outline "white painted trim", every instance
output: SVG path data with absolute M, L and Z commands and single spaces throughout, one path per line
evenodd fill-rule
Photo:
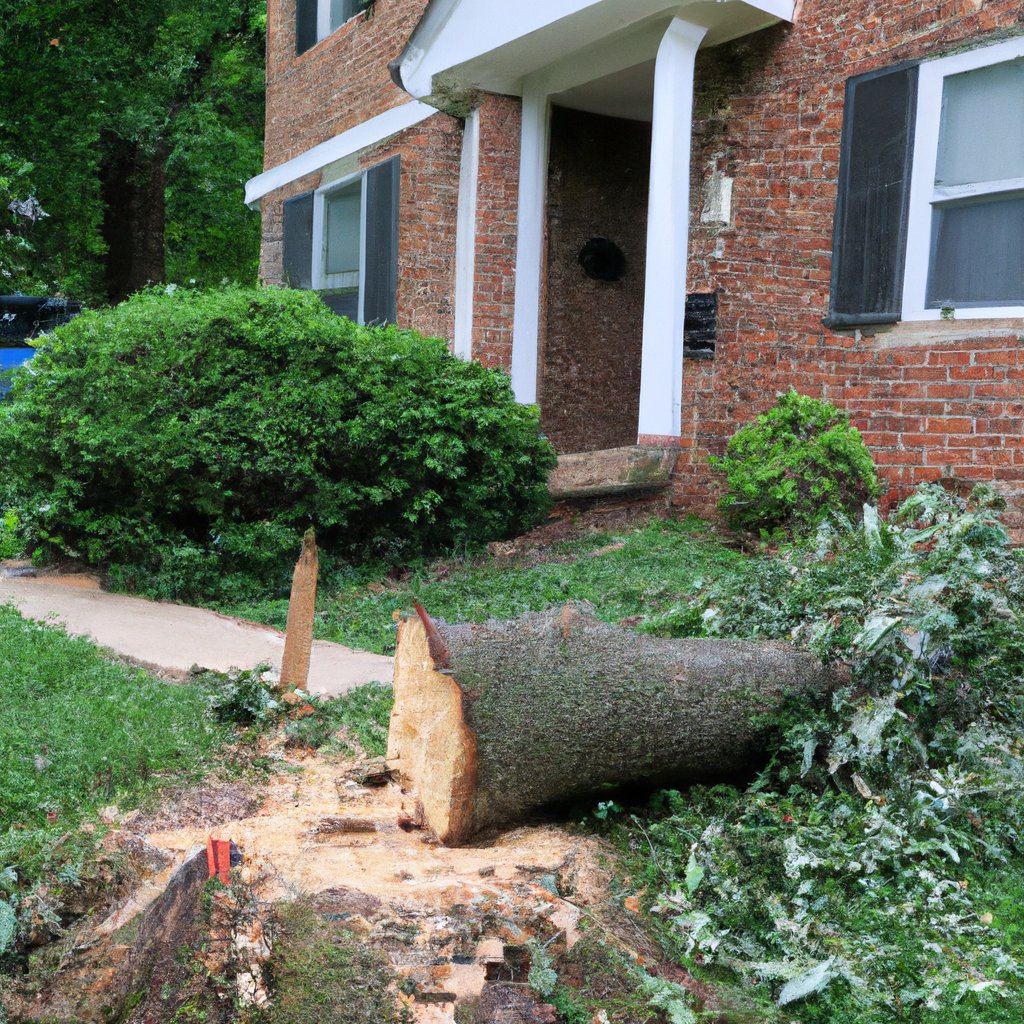
M 480 60 L 480 65 L 465 75 L 456 70 L 460 85 L 514 93 L 526 88 L 525 77 L 570 53 L 648 20 L 694 8 L 694 20 L 707 19 L 710 24 L 723 22 L 727 6 L 742 6 L 764 14 L 767 22 L 794 19 L 794 0 L 717 0 L 713 5 L 703 0 L 549 0 L 512 4 L 504 0 L 434 0 L 397 63 L 403 87 L 412 95 L 420 98 L 432 95 L 434 77 Z M 517 48 L 512 64 L 520 69 L 513 76 L 495 68 L 494 59 L 509 47 Z M 526 51 L 518 45 L 528 36 L 531 40 Z
M 245 203 L 252 206 L 265 195 L 298 179 L 321 169 L 327 165 L 375 145 L 439 113 L 437 109 L 421 102 L 414 100 L 378 115 L 249 180 L 246 184 Z
M 362 177 L 360 193 L 359 257 L 359 269 L 357 303 L 357 323 L 365 324 L 365 300 L 366 290 L 365 283 L 367 259 L 366 246 L 366 226 L 368 214 L 366 196 L 365 171 Z
M 515 282 L 515 301 L 511 371 L 512 387 L 518 402 L 532 405 L 537 402 L 540 316 L 549 143 L 549 101 L 547 93 L 534 86 L 528 85 L 523 89 L 517 243 Z
M 318 0 L 317 13 L 317 41 L 319 42 L 331 34 L 331 4 L 330 0 Z
M 475 260 L 480 149 L 480 121 L 479 110 L 473 110 L 465 119 L 461 158 L 456 245 L 455 316 L 453 350 L 455 355 L 468 360 L 472 357 L 474 308 Z
M 695 61 L 707 29 L 676 17 L 670 25 L 658 49 L 655 71 L 651 162 L 638 435 L 679 436 L 681 431 L 682 377 L 689 220 L 689 193 Z
M 951 198 L 961 194 L 982 194 L 993 189 L 974 186 L 951 188 L 935 188 L 935 178 L 940 130 L 944 79 L 949 76 L 1024 57 L 1024 36 L 922 63 L 919 68 L 916 125 L 910 194 L 904 282 L 902 319 L 906 321 L 938 321 L 942 319 L 942 310 L 926 307 L 927 285 L 932 245 L 932 204 L 938 200 Z M 1024 317 L 1024 306 L 961 307 L 955 309 L 956 320 L 964 320 Z M 1008 182 L 1011 188 L 1018 187 L 1015 182 Z

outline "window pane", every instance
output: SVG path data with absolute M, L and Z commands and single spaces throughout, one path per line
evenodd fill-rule
M 355 0 L 330 0 L 330 27 L 331 31 L 339 27 L 352 17 L 355 12 L 355 8 L 356 4 Z
M 1018 194 L 1009 198 L 953 204 L 935 208 L 933 212 L 933 250 L 927 294 L 929 307 L 985 305 L 1024 305 L 1024 197 Z
M 360 251 L 360 225 L 361 183 L 357 181 L 343 189 L 325 196 L 325 232 L 326 238 L 325 273 L 332 274 L 358 272 Z
M 1024 60 L 1014 60 L 945 78 L 936 179 L 937 185 L 951 185 L 1024 177 Z

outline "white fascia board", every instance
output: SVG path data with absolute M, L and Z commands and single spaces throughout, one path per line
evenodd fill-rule
M 652 18 L 681 16 L 698 23 L 718 23 L 729 20 L 728 7 L 740 7 L 763 14 L 765 25 L 780 20 L 793 20 L 795 0 L 719 0 L 712 4 L 698 0 L 549 0 L 544 4 L 511 5 L 505 0 L 436 0 L 413 35 L 398 64 L 402 85 L 411 95 L 423 98 L 432 95 L 434 76 L 464 68 L 466 80 L 461 85 L 505 92 L 520 92 L 522 77 L 553 63 L 571 53 Z
M 375 145 L 417 124 L 438 113 L 437 109 L 415 99 L 367 120 L 287 161 L 256 176 L 245 184 L 245 204 L 253 208 L 263 196 L 327 165 Z

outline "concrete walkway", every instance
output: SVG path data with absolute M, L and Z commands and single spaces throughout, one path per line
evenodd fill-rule
M 285 636 L 281 631 L 225 616 L 213 611 L 103 592 L 86 577 L 42 578 L 5 578 L 0 573 L 0 604 L 13 604 L 25 617 L 60 624 L 71 634 L 87 636 L 97 644 L 164 675 L 184 676 L 193 665 L 220 671 L 251 668 L 268 662 L 276 673 L 280 668 Z M 314 693 L 337 695 L 369 681 L 391 682 L 393 666 L 392 658 L 352 650 L 334 642 L 314 641 L 308 688 Z

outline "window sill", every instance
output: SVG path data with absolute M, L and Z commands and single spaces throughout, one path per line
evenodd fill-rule
M 1024 342 L 1024 319 L 1017 317 L 1005 318 L 940 321 L 904 321 L 891 325 L 881 325 L 852 331 L 859 337 L 872 338 L 876 348 L 888 348 L 921 346 L 977 340 L 1011 338 Z M 852 333 L 849 328 L 841 333 Z

